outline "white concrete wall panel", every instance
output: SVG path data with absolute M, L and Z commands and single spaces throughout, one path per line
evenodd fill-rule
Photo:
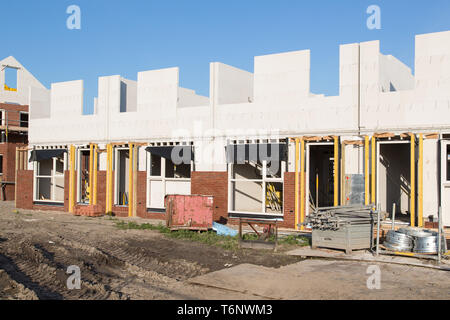
M 10 56 L 0 61 L 0 103 L 8 103 L 24 105 L 29 105 L 30 88 L 35 88 L 43 90 L 47 90 L 38 80 L 13 57 Z M 4 90 L 5 80 L 5 67 L 17 68 L 17 91 L 12 91 Z

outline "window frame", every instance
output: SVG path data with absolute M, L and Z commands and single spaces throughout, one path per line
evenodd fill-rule
M 119 163 L 120 159 L 119 154 L 120 151 L 130 151 L 129 147 L 116 147 L 115 149 L 114 147 L 113 157 L 114 157 L 113 161 L 114 181 L 114 200 L 113 205 L 117 207 L 128 207 L 128 205 L 120 205 L 119 202 L 119 170 L 115 168 L 120 168 Z M 126 174 L 128 175 L 128 171 Z
M 147 186 L 146 197 L 146 208 L 151 209 L 165 209 L 165 207 L 157 207 L 151 206 L 151 194 L 150 185 L 152 181 L 161 181 L 163 186 L 165 196 L 167 188 L 166 186 L 167 182 L 191 182 L 192 176 L 192 172 L 194 172 L 194 161 L 191 160 L 190 164 L 190 168 L 191 178 L 166 178 L 166 171 L 167 159 L 161 156 L 161 166 L 160 168 L 161 172 L 159 176 L 155 176 L 151 175 L 151 158 L 152 156 L 150 152 L 146 152 L 146 163 L 147 181 L 146 188 Z
M 262 164 L 262 172 L 261 179 L 239 179 L 233 178 L 233 169 L 234 163 L 227 163 L 228 175 L 228 212 L 231 214 L 239 214 L 264 216 L 273 217 L 284 217 L 284 205 L 285 201 L 284 196 L 285 196 L 284 181 L 285 174 L 287 171 L 287 166 L 288 162 L 283 160 L 279 160 L 281 167 L 281 178 L 271 178 L 267 177 L 267 161 L 263 159 Z M 262 184 L 261 196 L 262 201 L 261 210 L 260 212 L 252 212 L 240 210 L 241 211 L 232 210 L 233 208 L 234 195 L 233 191 L 233 183 L 237 182 L 256 182 Z M 267 183 L 281 183 L 283 187 L 282 198 L 283 204 L 281 213 L 275 213 L 267 212 L 266 203 L 266 187 Z
M 64 204 L 64 195 L 62 201 L 55 200 L 56 191 L 56 178 L 63 178 L 63 184 L 64 182 L 65 172 L 67 169 L 67 152 L 65 152 L 62 160 L 63 162 L 63 174 L 57 174 L 56 172 L 57 157 L 52 157 L 52 170 L 53 174 L 49 175 L 39 175 L 37 174 L 40 164 L 37 160 L 33 162 L 33 201 L 37 203 L 47 203 Z M 38 179 L 51 179 L 51 199 L 46 200 L 42 200 L 37 198 L 37 191 Z M 65 184 L 64 187 L 65 189 Z
M 2 126 L 6 126 L 6 110 L 4 109 L 0 109 L 1 114 L 0 121 L 1 121 L 0 124 Z
M 19 114 L 19 127 L 24 128 L 29 128 L 29 112 L 25 111 L 20 111 Z M 21 118 L 22 114 L 23 116 L 25 114 L 28 116 L 28 120 L 26 122 L 26 126 L 22 126 L 22 122 L 23 122 Z
M 81 169 L 82 165 L 81 160 L 82 162 L 82 153 L 85 152 L 89 152 L 91 148 L 85 147 L 79 147 L 81 148 L 77 148 L 76 153 L 76 177 L 77 181 L 76 192 L 77 192 L 76 196 L 76 200 L 77 204 L 84 205 L 89 204 L 81 201 L 82 181 L 82 174 Z

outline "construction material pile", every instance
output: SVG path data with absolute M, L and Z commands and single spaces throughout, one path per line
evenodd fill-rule
M 370 224 L 374 224 L 374 219 L 376 216 L 376 212 L 372 206 L 342 206 L 338 207 L 318 208 L 306 218 L 305 224 L 310 225 L 312 229 L 319 230 L 338 230 L 346 225 Z
M 434 254 L 438 253 L 439 247 L 439 233 L 430 230 L 419 228 L 410 228 L 402 228 L 397 231 L 391 230 L 387 233 L 386 240 L 383 245 L 388 249 L 401 252 L 411 252 L 425 254 Z M 441 247 L 444 251 L 446 246 L 445 238 L 441 237 Z

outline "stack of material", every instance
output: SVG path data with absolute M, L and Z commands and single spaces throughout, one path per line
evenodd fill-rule
M 313 230 L 338 230 L 347 225 L 358 225 L 373 224 L 376 213 L 372 206 L 342 206 L 340 207 L 336 207 L 318 208 L 306 218 L 306 224 L 309 224 Z
M 101 205 L 96 204 L 98 205 L 77 205 L 74 207 L 74 211 L 73 215 L 77 216 L 100 217 L 104 215 L 104 210 Z
M 377 213 L 372 206 L 344 206 L 340 207 L 318 208 L 306 218 L 306 223 L 312 226 L 312 249 L 320 247 L 345 250 L 347 254 L 351 254 L 352 250 L 369 249 L 374 246 L 373 239 L 374 226 Z

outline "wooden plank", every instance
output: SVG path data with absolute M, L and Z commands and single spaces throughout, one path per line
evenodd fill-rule
M 346 140 L 342 142 L 345 145 L 355 145 L 362 146 L 364 145 L 364 141 L 358 140 Z
M 439 134 L 437 133 L 430 133 L 432 134 L 427 134 L 425 135 L 425 139 L 439 139 Z
M 412 135 L 412 133 L 408 132 L 409 133 L 404 133 L 400 134 L 400 137 L 404 139 L 407 138 L 411 137 Z
M 383 139 L 384 138 L 392 138 L 396 136 L 394 133 L 375 133 L 373 136 L 377 138 Z

